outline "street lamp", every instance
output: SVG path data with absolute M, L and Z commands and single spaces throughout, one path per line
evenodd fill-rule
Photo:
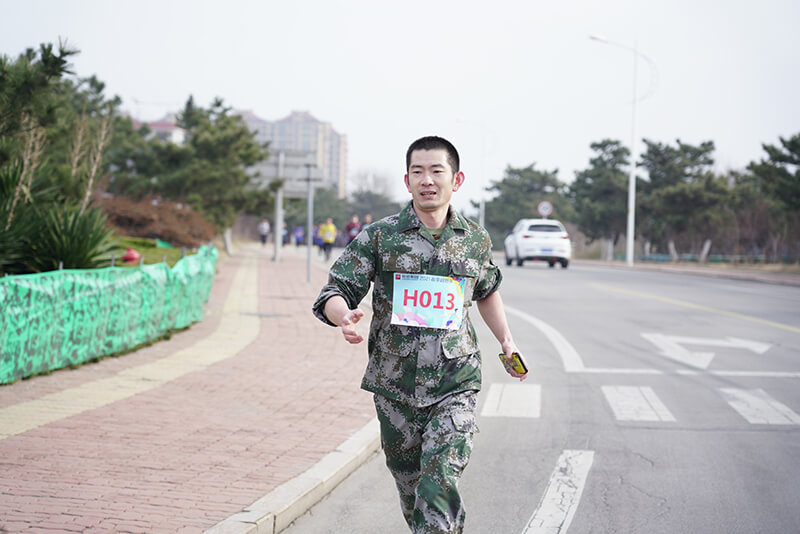
M 654 69 L 654 64 L 648 57 L 638 51 L 636 41 L 632 47 L 619 43 L 611 41 L 602 37 L 590 34 L 589 38 L 596 41 L 625 49 L 633 53 L 633 91 L 632 114 L 631 137 L 631 160 L 628 184 L 628 198 L 626 244 L 626 262 L 628 266 L 633 266 L 634 262 L 635 211 L 636 189 L 636 185 L 635 168 L 637 156 L 636 149 L 636 107 L 638 98 L 637 91 L 637 68 L 638 58 L 641 57 L 647 61 L 651 68 L 651 73 Z M 640 99 L 642 100 L 651 94 L 651 90 Z
M 314 188 L 312 171 L 316 168 L 316 165 L 311 163 L 306 163 L 308 188 L 307 189 L 307 238 L 307 282 L 311 283 L 311 261 L 313 242 L 313 224 L 314 202 Z

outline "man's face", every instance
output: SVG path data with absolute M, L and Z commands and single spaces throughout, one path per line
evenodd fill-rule
M 460 172 L 454 174 L 447 160 L 447 152 L 443 149 L 435 149 L 433 150 L 416 150 L 411 153 L 409 168 L 404 180 L 408 190 L 412 195 L 413 203 L 415 208 L 426 212 L 436 211 L 449 205 L 453 192 L 458 191 L 464 180 L 464 174 Z

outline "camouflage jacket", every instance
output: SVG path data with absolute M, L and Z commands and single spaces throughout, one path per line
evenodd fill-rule
M 437 242 L 422 224 L 409 203 L 400 213 L 375 222 L 357 236 L 346 248 L 330 269 L 328 282 L 322 289 L 313 307 L 314 314 L 325 323 L 332 325 L 324 315 L 324 303 L 335 294 L 343 297 L 350 309 L 355 309 L 373 284 L 372 305 L 373 313 L 368 340 L 369 360 L 361 385 L 365 390 L 418 407 L 430 405 L 453 393 L 469 390 L 479 390 L 481 382 L 481 361 L 476 334 L 469 318 L 471 301 L 484 299 L 499 288 L 502 276 L 491 255 L 491 241 L 486 231 L 450 208 L 447 224 Z M 458 331 L 391 324 L 394 273 L 415 273 L 465 278 L 463 319 Z

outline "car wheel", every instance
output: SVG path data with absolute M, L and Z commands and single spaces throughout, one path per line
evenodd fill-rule
M 511 266 L 513 261 L 513 258 L 509 255 L 507 251 L 505 251 L 505 261 L 507 266 Z
M 566 259 L 561 259 L 563 260 L 560 260 L 561 266 L 564 270 L 565 269 L 568 267 L 569 261 Z
M 551 260 L 549 262 L 548 260 L 548 265 L 550 268 L 554 268 L 555 264 L 555 261 Z
M 522 268 L 524 261 L 522 258 L 518 257 L 516 259 L 516 265 Z

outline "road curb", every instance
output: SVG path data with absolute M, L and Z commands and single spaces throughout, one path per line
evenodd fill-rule
M 380 450 L 379 423 L 374 417 L 372 420 L 313 466 L 300 475 L 279 486 L 244 509 L 205 531 L 205 534 L 278 534 L 323 498 L 350 474 Z

